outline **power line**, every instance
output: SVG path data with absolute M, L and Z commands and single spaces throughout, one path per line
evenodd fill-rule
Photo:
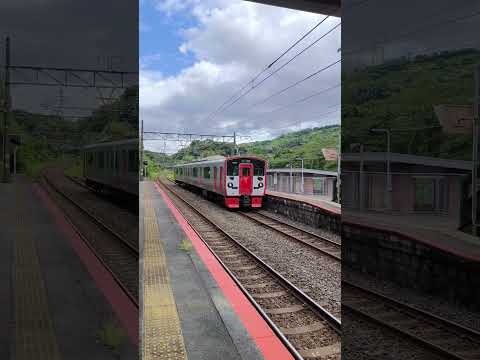
M 327 16 L 318 23 L 311 29 L 298 40 L 285 51 L 278 57 L 269 65 L 266 67 L 269 68 L 273 65 L 281 58 L 286 54 L 294 47 L 305 38 L 312 32 L 320 25 L 330 17 L 328 16 Z
M 283 129 L 295 126 L 302 123 L 307 122 L 311 122 L 311 120 L 308 121 L 302 120 L 298 121 L 294 122 L 296 123 L 291 123 L 285 126 L 283 126 L 276 129 Z M 312 114 L 315 115 L 318 117 L 328 115 L 336 112 L 340 110 L 341 109 L 334 109 L 336 110 L 331 110 L 327 112 L 323 112 L 318 114 Z M 329 108 L 336 107 L 340 106 L 340 104 L 336 104 L 334 105 L 328 106 L 327 109 Z
M 241 89 L 236 92 L 225 101 L 215 110 L 207 116 L 206 121 L 210 120 L 217 114 L 233 104 L 238 101 L 238 99 L 246 95 L 246 93 L 242 95 L 243 90 L 252 84 L 252 89 L 254 88 L 253 85 L 256 80 L 284 56 L 300 42 L 316 29 L 320 25 L 330 17 L 326 16 L 298 40 L 279 56 L 275 60 L 262 70 L 242 87 Z M 235 98 L 239 94 L 241 95 L 231 104 L 229 104 L 231 100 Z M 250 89 L 247 93 L 251 91 Z
M 253 104 L 251 107 L 252 108 L 266 102 L 272 98 L 281 94 L 285 92 L 303 82 L 315 76 L 341 62 L 341 59 L 338 59 L 338 60 L 318 70 L 304 78 L 272 94 L 263 100 L 259 102 Z
M 337 84 L 337 85 L 327 88 L 310 95 L 297 100 L 288 104 L 279 107 L 273 110 L 267 112 L 263 112 L 257 115 L 261 116 L 273 113 L 284 109 L 298 104 L 306 101 L 317 96 L 341 86 L 341 84 Z
M 257 84 L 252 86 L 248 91 L 242 94 L 236 99 L 225 108 L 227 108 L 233 105 L 237 102 L 242 98 L 261 85 L 268 79 L 275 74 L 281 70 L 285 67 L 295 59 L 313 46 L 326 36 L 337 28 L 342 24 L 340 23 L 334 27 L 320 37 L 311 44 L 298 53 L 281 66 L 264 78 Z

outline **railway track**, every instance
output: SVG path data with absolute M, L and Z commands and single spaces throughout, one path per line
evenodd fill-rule
M 440 317 L 434 314 L 417 308 L 370 290 L 364 288 L 344 280 L 342 284 L 342 311 L 347 310 L 369 321 L 386 328 L 411 341 L 446 359 L 469 360 L 480 359 L 480 332 L 463 326 Z
M 126 196 L 120 192 L 112 194 L 103 192 L 98 190 L 93 187 L 88 185 L 80 178 L 73 176 L 67 175 L 63 175 L 72 182 L 81 187 L 89 191 L 96 196 L 100 197 L 113 204 L 137 216 L 138 216 L 138 197 L 133 197 L 130 195 Z
M 341 244 L 332 240 L 301 228 L 290 224 L 285 223 L 260 211 L 256 211 L 252 212 L 238 212 L 243 216 L 250 219 L 263 226 L 278 232 L 287 237 L 312 248 L 336 260 L 341 261 Z
M 64 214 L 77 233 L 109 272 L 122 289 L 134 304 L 138 307 L 138 270 L 139 250 L 128 241 L 81 205 L 72 197 L 61 189 L 57 184 L 46 176 L 43 176 L 41 184 L 52 197 L 57 198 L 57 202 L 64 212 Z
M 257 310 L 274 331 L 296 359 L 340 359 L 341 324 L 339 320 L 319 305 L 306 294 L 286 279 L 197 209 L 190 202 L 173 190 L 170 186 L 158 181 L 157 184 L 168 193 L 178 208 L 182 211 L 193 228 Z

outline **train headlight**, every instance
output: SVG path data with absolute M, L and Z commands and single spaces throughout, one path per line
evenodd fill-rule
M 259 182 L 257 187 L 259 188 L 259 189 L 264 187 L 264 184 L 261 182 Z
M 232 182 L 228 182 L 227 185 L 228 188 L 232 188 L 233 190 L 234 184 Z

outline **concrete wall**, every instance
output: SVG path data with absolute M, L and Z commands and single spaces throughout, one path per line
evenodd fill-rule
M 444 298 L 453 303 L 458 303 L 476 309 L 480 309 L 480 262 L 471 262 L 397 234 L 358 226 L 347 223 L 342 223 L 342 271 L 355 271 L 369 274 L 381 279 L 388 280 L 403 286 Z
M 264 202 L 264 207 L 269 210 L 283 215 L 294 221 L 298 221 L 311 226 L 331 231 L 338 234 L 340 233 L 340 225 L 341 219 L 340 215 L 331 213 L 314 206 L 293 200 L 267 196 Z

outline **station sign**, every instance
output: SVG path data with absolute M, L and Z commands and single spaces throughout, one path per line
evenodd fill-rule
M 336 149 L 332 148 L 323 148 L 322 151 L 323 157 L 324 155 L 325 160 L 330 161 L 336 161 L 338 157 L 338 154 Z
M 474 110 L 473 105 L 450 105 L 443 104 L 434 106 L 434 111 L 438 119 L 443 131 L 448 134 L 471 134 L 473 126 Z

